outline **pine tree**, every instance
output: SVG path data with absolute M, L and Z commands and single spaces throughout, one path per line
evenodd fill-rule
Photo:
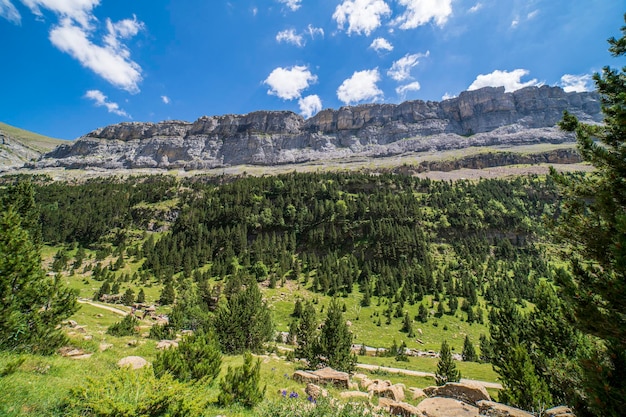
M 177 379 L 184 382 L 189 381 L 196 381 L 201 379 L 210 385 L 219 375 L 221 367 L 222 358 L 216 338 L 212 334 L 200 332 L 196 334 L 186 337 L 180 342 L 178 347 L 164 350 L 158 353 L 153 365 L 155 376 L 160 377 L 167 372 Z
M 143 288 L 141 288 L 137 296 L 136 302 L 140 304 L 143 304 L 145 301 L 145 293 Z
M 440 357 L 437 365 L 437 369 L 435 375 L 435 380 L 437 385 L 440 386 L 444 385 L 449 382 L 459 382 L 461 378 L 461 373 L 457 369 L 452 357 L 450 349 L 446 340 L 443 340 L 440 351 Z
M 304 358 L 309 362 L 309 366 L 314 367 L 317 365 L 317 328 L 318 324 L 315 309 L 313 305 L 310 301 L 307 301 L 304 306 L 302 316 L 298 322 L 296 330 L 296 347 L 294 353 L 296 358 Z
M 473 344 L 472 343 L 467 334 L 466 337 L 464 341 L 464 345 L 463 349 L 462 354 L 463 361 L 476 362 L 478 358 Z
M 334 369 L 349 372 L 353 371 L 356 361 L 356 357 L 351 352 L 352 342 L 353 336 L 348 327 L 342 313 L 341 308 L 336 298 L 333 298 L 329 306 L 326 319 L 320 331 L 319 344 L 319 354 L 322 358 L 322 362 L 326 365 Z
M 266 389 L 266 387 L 260 388 L 260 359 L 253 360 L 252 356 L 248 351 L 244 355 L 244 362 L 241 367 L 231 368 L 229 365 L 227 373 L 220 383 L 220 392 L 218 398 L 218 403 L 223 406 L 229 406 L 236 403 L 240 404 L 245 407 L 252 408 L 263 400 Z
M 270 311 L 263 300 L 262 295 L 255 280 L 251 279 L 246 279 L 243 287 L 231 294 L 226 304 L 218 308 L 214 321 L 215 330 L 223 351 L 227 353 L 240 353 L 247 350 L 254 351 L 260 351 L 265 343 L 273 339 L 273 325 Z
M 600 98 L 604 121 L 602 125 L 581 124 L 573 115 L 566 113 L 560 125 L 563 130 L 575 132 L 579 151 L 584 161 L 591 163 L 597 170 L 586 176 L 564 176 L 552 171 L 552 176 L 561 186 L 564 199 L 556 229 L 557 235 L 572 250 L 568 255 L 571 265 L 571 274 L 560 274 L 557 278 L 563 295 L 574 311 L 573 325 L 584 333 L 600 339 L 604 349 L 598 350 L 596 361 L 586 361 L 586 375 L 582 382 L 589 400 L 588 404 L 599 414 L 618 417 L 626 408 L 626 292 L 626 160 L 624 153 L 626 142 L 626 66 L 619 71 L 606 66 L 601 74 L 595 74 L 594 78 Z M 609 51 L 615 57 L 626 57 L 626 25 L 621 28 L 622 37 L 609 39 Z
M 417 320 L 423 323 L 426 323 L 428 319 L 428 311 L 426 307 L 422 304 L 420 304 L 417 317 Z
M 0 213 L 0 349 L 7 349 L 47 354 L 52 352 L 66 340 L 63 332 L 57 328 L 61 321 L 73 314 L 78 309 L 75 292 L 64 287 L 57 277 L 51 278 L 47 277 L 42 269 L 38 246 L 34 242 L 28 230 L 22 227 L 21 219 L 13 206 L 9 206 L 6 211 Z
M 401 329 L 401 331 L 407 333 L 408 338 L 409 337 L 413 337 L 415 336 L 412 325 L 412 321 L 407 311 L 404 316 L 403 325 Z
M 175 299 L 175 291 L 173 283 L 171 279 L 169 280 L 168 280 L 164 287 L 162 291 L 159 299 L 159 303 L 162 305 L 169 305 L 174 303 Z
M 122 304 L 128 306 L 134 303 L 135 300 L 135 296 L 134 292 L 131 288 L 127 288 L 125 292 L 122 297 Z

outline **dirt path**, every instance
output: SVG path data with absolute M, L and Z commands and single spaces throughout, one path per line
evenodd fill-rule
M 125 311 L 117 308 L 97 303 L 88 300 L 82 299 L 78 299 L 77 301 L 82 304 L 88 304 L 95 307 L 107 310 L 120 315 L 125 316 L 129 313 Z
M 357 364 L 356 367 L 360 369 L 363 369 L 371 371 L 380 370 L 392 373 L 407 375 L 411 376 L 426 377 L 433 377 L 434 379 L 435 374 L 433 373 L 419 371 L 409 370 L 397 368 L 385 367 L 376 365 L 366 364 Z M 503 388 L 501 384 L 497 383 L 467 379 L 461 379 L 461 382 L 465 383 L 469 383 L 482 386 L 486 388 L 501 389 Z

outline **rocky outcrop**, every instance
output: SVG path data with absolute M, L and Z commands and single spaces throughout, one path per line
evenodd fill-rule
M 279 111 L 261 111 L 248 114 L 202 117 L 194 122 L 170 121 L 155 123 L 122 123 L 95 130 L 70 145 L 60 146 L 37 162 L 33 167 L 102 168 L 118 169 L 123 168 L 204 169 L 246 164 L 257 165 L 272 165 L 361 156 L 375 157 L 395 155 L 410 152 L 457 149 L 474 146 L 552 142 L 557 143 L 571 140 L 571 136 L 554 127 L 566 109 L 587 122 L 599 122 L 601 118 L 598 96 L 594 93 L 566 93 L 558 87 L 527 87 L 512 93 L 505 93 L 503 88 L 488 88 L 462 93 L 456 98 L 439 102 L 411 101 L 398 104 L 373 104 L 324 110 L 307 120 L 291 112 Z

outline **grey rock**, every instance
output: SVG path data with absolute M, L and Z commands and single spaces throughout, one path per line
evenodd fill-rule
M 166 121 L 158 123 L 126 122 L 98 129 L 80 138 L 72 144 L 60 146 L 29 167 L 102 168 L 107 169 L 148 168 L 197 170 L 239 165 L 275 165 L 353 157 L 377 157 L 397 155 L 409 152 L 440 151 L 476 146 L 511 145 L 542 143 L 559 143 L 573 140 L 572 136 L 559 130 L 556 124 L 566 109 L 585 122 L 599 123 L 602 118 L 597 93 L 567 93 L 558 87 L 543 86 L 526 88 L 507 94 L 502 87 L 463 92 L 456 98 L 440 102 L 424 101 L 409 101 L 399 104 L 372 104 L 323 110 L 307 121 L 295 113 L 284 111 L 262 111 L 241 115 L 204 116 L 192 123 L 181 121 Z

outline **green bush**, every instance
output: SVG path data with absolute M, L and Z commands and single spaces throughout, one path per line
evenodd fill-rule
M 136 328 L 139 323 L 135 316 L 131 314 L 127 314 L 121 321 L 116 323 L 112 325 L 108 328 L 107 333 L 108 334 L 119 337 L 126 336 L 131 336 L 137 334 Z
M 173 417 L 190 417 L 202 415 L 202 411 L 207 405 L 206 395 L 200 391 L 200 386 L 181 384 L 167 374 L 157 379 L 149 368 L 136 371 L 124 368 L 112 372 L 101 378 L 90 378 L 84 385 L 72 389 L 62 405 L 61 415 L 72 417 L 133 417 L 137 416 L 148 417 L 164 416 Z
M 177 348 L 172 348 L 159 352 L 153 364 L 154 373 L 157 377 L 161 377 L 166 373 L 170 373 L 172 376 L 180 381 L 188 381 L 204 379 L 209 385 L 215 380 L 220 373 L 222 358 L 218 343 L 214 336 L 206 333 L 189 336 L 182 340 Z
M 244 355 L 244 362 L 241 367 L 231 368 L 229 365 L 227 374 L 220 383 L 220 393 L 218 397 L 219 404 L 223 406 L 228 406 L 237 403 L 245 407 L 252 408 L 263 400 L 266 388 L 260 389 L 259 385 L 260 381 L 260 361 L 258 358 L 253 364 L 253 356 L 247 351 Z

